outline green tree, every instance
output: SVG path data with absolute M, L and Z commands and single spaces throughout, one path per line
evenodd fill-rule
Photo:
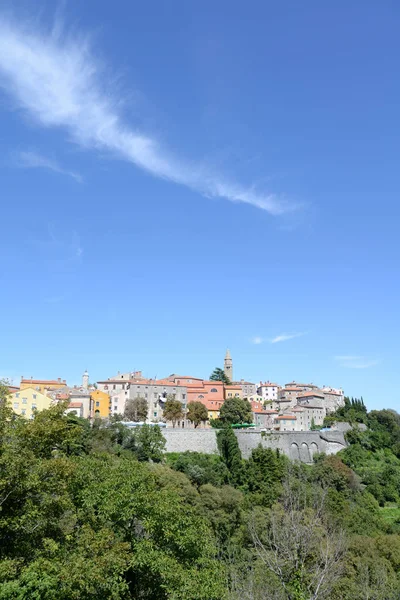
M 175 399 L 175 397 L 169 395 L 166 400 L 163 412 L 163 416 L 167 421 L 171 421 L 174 428 L 177 421 L 181 420 L 184 416 L 184 414 L 181 402 Z
M 274 451 L 270 448 L 263 448 L 260 444 L 257 448 L 253 450 L 249 459 L 246 463 L 246 478 L 249 491 L 253 493 L 258 504 L 270 506 L 278 499 L 282 491 L 282 487 L 281 483 L 286 471 L 287 459 L 278 452 Z
M 220 456 L 213 454 L 206 454 L 187 451 L 182 453 L 170 453 L 166 455 L 167 463 L 175 470 L 183 473 L 196 485 L 202 485 L 210 482 L 214 486 L 220 486 L 228 483 L 229 479 L 229 472 L 225 464 L 222 460 Z
M 187 418 L 193 423 L 195 428 L 197 428 L 199 424 L 208 420 L 208 412 L 206 407 L 200 401 L 189 402 L 188 407 Z
M 137 397 L 132 399 L 127 400 L 124 412 L 124 417 L 131 421 L 137 422 L 146 421 L 148 414 L 148 404 L 147 400 L 143 397 Z
M 220 412 L 220 419 L 222 423 L 229 424 L 252 423 L 252 412 L 250 403 L 246 400 L 239 398 L 230 398 L 225 401 L 221 407 Z
M 217 442 L 219 451 L 222 459 L 225 463 L 230 474 L 230 481 L 235 484 L 240 485 L 244 479 L 244 468 L 241 453 L 236 436 L 232 428 L 227 426 L 217 432 Z
M 143 424 L 143 425 L 135 428 L 131 437 L 126 440 L 124 447 L 133 451 L 136 455 L 139 461 L 144 462 L 150 461 L 157 462 L 161 462 L 163 458 L 163 449 L 164 451 L 166 441 L 162 434 L 161 429 L 158 425 L 151 425 Z
M 277 587 L 281 594 L 277 597 L 289 600 L 317 600 L 330 597 L 331 590 L 340 579 L 344 569 L 346 544 L 343 532 L 335 529 L 324 521 L 324 496 L 320 495 L 319 499 L 314 501 L 314 506 L 308 506 L 304 499 L 303 492 L 296 480 L 286 479 L 282 504 L 275 504 L 268 514 L 265 523 L 259 522 L 254 513 L 250 519 L 250 530 L 257 556 L 266 570 L 268 575 L 276 579 Z
M 216 381 L 221 382 L 227 385 L 231 384 L 231 382 L 227 376 L 222 368 L 216 367 L 218 368 L 215 368 L 211 375 L 209 379 L 212 381 Z

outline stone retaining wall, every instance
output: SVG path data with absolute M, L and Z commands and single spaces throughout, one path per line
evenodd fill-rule
M 338 431 L 322 432 L 317 431 L 295 432 L 276 432 L 263 434 L 262 432 L 245 430 L 241 431 L 235 431 L 243 458 L 249 458 L 251 451 L 261 443 L 262 447 L 277 449 L 292 459 L 311 464 L 314 454 L 321 452 L 328 454 L 335 454 L 346 447 L 344 436 L 343 432 Z M 218 453 L 215 429 L 187 430 L 167 428 L 162 431 L 166 441 L 166 452 L 174 452 L 195 451 L 209 454 Z

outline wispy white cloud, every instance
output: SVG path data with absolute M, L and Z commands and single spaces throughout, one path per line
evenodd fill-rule
M 251 342 L 256 345 L 262 344 L 264 340 L 263 338 L 259 336 L 256 336 L 252 338 Z
M 377 359 L 371 359 L 363 356 L 353 355 L 341 355 L 333 357 L 343 368 L 358 369 L 365 369 L 373 367 L 379 364 L 380 361 Z
M 153 175 L 188 187 L 207 197 L 223 198 L 233 202 L 247 203 L 275 215 L 282 214 L 293 209 L 293 205 L 271 193 L 263 193 L 234 182 L 223 179 L 203 164 L 195 164 L 175 158 L 153 138 L 140 132 L 126 124 L 122 119 L 120 109 L 121 102 L 106 85 L 108 79 L 91 52 L 88 40 L 79 36 L 72 37 L 63 34 L 59 25 L 49 33 L 31 25 L 24 28 L 0 16 L 0 84 L 10 95 L 16 105 L 24 110 L 30 118 L 44 127 L 63 128 L 73 142 L 87 149 L 106 151 L 116 157 L 130 162 Z
M 286 341 L 306 335 L 306 332 L 298 332 L 296 333 L 284 333 L 277 336 L 269 340 L 273 344 Z
M 81 175 L 73 171 L 61 167 L 57 161 L 48 158 L 36 152 L 28 151 L 23 151 L 18 153 L 14 157 L 14 164 L 19 167 L 28 168 L 38 168 L 47 169 L 60 174 L 69 176 L 80 183 L 84 180 Z

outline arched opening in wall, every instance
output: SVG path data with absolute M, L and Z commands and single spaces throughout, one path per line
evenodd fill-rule
M 298 445 L 294 442 L 293 442 L 290 447 L 290 458 L 293 460 L 300 460 L 300 454 Z
M 311 460 L 313 459 L 314 455 L 318 453 L 319 452 L 318 445 L 314 442 L 313 441 L 310 445 L 310 450 Z
M 300 453 L 301 461 L 305 463 L 310 463 L 311 461 L 310 453 L 308 445 L 305 441 L 301 444 Z

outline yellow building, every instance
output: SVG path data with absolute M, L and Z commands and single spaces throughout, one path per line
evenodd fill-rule
M 44 395 L 48 390 L 55 390 L 67 386 L 66 381 L 59 378 L 56 380 L 39 380 L 27 379 L 21 378 L 20 389 L 21 390 L 28 388 L 32 388 Z
M 37 389 L 31 387 L 20 390 L 13 393 L 9 396 L 9 402 L 11 407 L 15 413 L 29 419 L 33 418 L 35 411 L 40 411 L 49 408 L 52 404 L 52 399 L 36 390 Z
M 208 413 L 208 419 L 210 420 L 219 418 L 221 406 L 223 405 L 223 402 L 218 400 L 203 400 L 202 403 L 206 406 Z
M 109 417 L 110 413 L 110 398 L 109 394 L 103 391 L 99 390 L 95 390 L 90 392 L 91 400 L 91 412 L 94 418 L 98 417 L 103 418 Z
M 242 386 L 240 385 L 233 385 L 235 384 L 226 385 L 225 383 L 224 388 L 225 396 L 225 400 L 229 398 L 235 398 L 233 397 L 241 398 L 243 397 Z

